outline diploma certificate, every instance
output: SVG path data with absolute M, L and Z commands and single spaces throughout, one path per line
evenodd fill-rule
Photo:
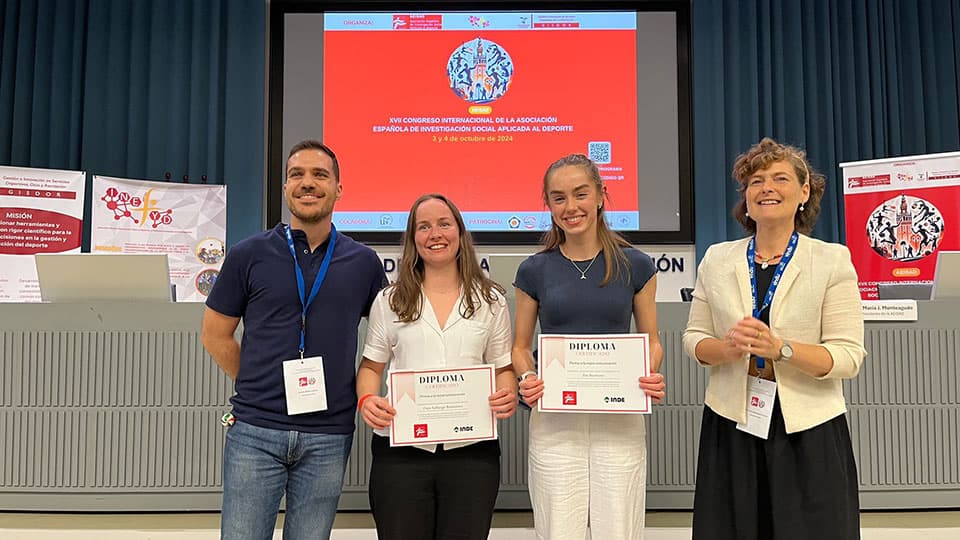
M 489 396 L 496 391 L 494 365 L 484 365 L 445 369 L 413 370 L 397 370 L 389 372 L 391 406 L 397 411 L 389 430 L 391 446 L 399 446 L 497 439 L 497 427 L 495 413 L 490 409 Z
M 544 382 L 544 394 L 538 402 L 538 410 L 546 412 L 578 412 L 647 414 L 651 412 L 651 399 L 639 387 L 638 378 L 650 374 L 649 337 L 645 334 L 554 335 L 539 335 L 538 359 L 539 376 Z

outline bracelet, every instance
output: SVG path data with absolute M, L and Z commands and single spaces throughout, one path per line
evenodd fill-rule
M 518 378 L 519 381 L 523 381 L 528 375 L 532 375 L 536 376 L 537 372 L 533 370 L 528 370 L 522 373 L 521 373 L 519 377 Z
M 367 393 L 365 394 L 359 398 L 357 407 L 358 411 L 363 409 L 362 408 L 363 404 L 365 400 L 375 395 L 372 393 Z

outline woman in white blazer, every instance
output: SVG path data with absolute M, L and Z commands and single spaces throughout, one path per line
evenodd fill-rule
M 751 236 L 710 246 L 701 263 L 683 343 L 686 353 L 711 370 L 701 429 L 693 523 L 693 539 L 859 539 L 858 479 L 846 417 L 842 380 L 856 376 L 866 353 L 863 344 L 863 319 L 856 274 L 846 247 L 808 238 L 818 215 L 825 183 L 823 176 L 813 172 L 802 150 L 765 138 L 737 158 L 732 171 L 742 196 L 733 213 Z

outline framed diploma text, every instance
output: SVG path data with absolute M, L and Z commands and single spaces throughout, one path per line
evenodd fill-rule
M 543 335 L 539 335 L 539 376 L 544 382 L 544 394 L 538 402 L 538 410 L 544 412 L 574 412 L 647 414 L 651 412 L 651 399 L 639 387 L 638 378 L 650 375 L 649 340 L 648 334 Z
M 390 428 L 391 446 L 401 446 L 497 439 L 496 417 L 489 404 L 489 396 L 495 392 L 495 369 L 491 364 L 458 368 L 419 370 L 397 370 L 389 372 L 391 406 L 397 411 Z

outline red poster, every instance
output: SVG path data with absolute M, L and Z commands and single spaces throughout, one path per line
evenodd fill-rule
M 941 154 L 847 164 L 843 164 L 845 188 L 846 238 L 858 274 L 862 299 L 878 300 L 878 283 L 933 283 L 937 251 L 960 249 L 960 154 Z

